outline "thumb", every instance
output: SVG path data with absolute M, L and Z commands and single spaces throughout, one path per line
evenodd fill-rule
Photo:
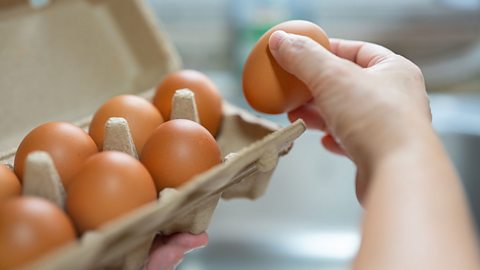
M 319 90 L 318 88 L 322 82 L 329 82 L 329 78 L 333 78 L 337 77 L 342 69 L 347 63 L 346 63 L 316 42 L 309 38 L 304 36 L 287 33 L 283 31 L 276 31 L 269 37 L 269 47 L 273 56 L 279 65 L 288 72 L 292 74 L 305 83 L 312 93 Z

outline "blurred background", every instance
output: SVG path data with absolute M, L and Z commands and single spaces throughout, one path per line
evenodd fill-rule
M 413 0 L 393 1 L 371 0 L 360 1 L 310 0 L 249 0 L 245 1 L 219 0 L 188 1 L 164 0 L 148 0 L 156 14 L 160 17 L 165 27 L 181 54 L 186 67 L 212 71 L 227 71 L 238 76 L 245 58 L 255 41 L 270 27 L 280 22 L 291 19 L 305 19 L 317 23 L 332 37 L 364 40 L 381 44 L 410 59 L 422 67 L 426 76 L 429 90 L 433 91 L 470 90 L 470 84 L 478 84 L 480 69 L 480 0 Z
M 288 19 L 305 19 L 317 23 L 332 37 L 363 40 L 381 44 L 410 59 L 422 68 L 430 95 L 435 125 L 463 179 L 477 222 L 480 218 L 480 203 L 476 194 L 480 194 L 480 98 L 480 0 L 400 0 L 394 1 L 372 0 L 355 1 L 317 0 L 201 0 L 147 0 L 153 11 L 159 18 L 183 59 L 184 67 L 204 71 L 215 81 L 228 101 L 249 110 L 243 98 L 240 79 L 244 60 L 256 40 L 271 26 Z M 348 269 L 351 260 L 358 248 L 361 217 L 361 209 L 356 201 L 353 188 L 354 166 L 346 159 L 328 154 L 319 144 L 320 134 L 309 131 L 298 140 L 290 154 L 281 159 L 266 195 L 255 202 L 239 200 L 221 202 L 215 214 L 209 231 L 211 236 L 209 246 L 188 256 L 179 269 Z M 289 123 L 284 116 L 260 115 L 285 125 Z

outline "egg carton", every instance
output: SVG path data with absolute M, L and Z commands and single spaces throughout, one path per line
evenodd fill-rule
M 140 91 L 153 87 L 166 73 L 180 69 L 180 58 L 158 23 L 153 18 L 141 0 L 86 0 L 52 1 L 49 6 L 31 10 L 25 0 L 10 0 L 0 4 L 0 17 L 5 25 L 0 31 L 6 42 L 0 55 L 1 86 L 0 115 L 9 116 L 0 118 L 2 133 L 0 145 L 3 150 L 18 144 L 17 139 L 32 127 L 50 118 L 74 123 L 87 130 L 91 117 L 76 121 L 99 106 L 91 100 L 104 100 L 113 96 L 127 93 L 122 88 L 128 88 L 128 93 L 135 94 L 151 99 L 154 90 Z M 301 120 L 282 128 L 278 125 L 224 102 L 222 125 L 216 139 L 224 158 L 222 163 L 199 175 L 176 189 L 166 189 L 161 192 L 158 201 L 139 208 L 129 214 L 98 229 L 85 234 L 74 243 L 50 254 L 25 269 L 138 269 L 142 267 L 152 240 L 156 233 L 168 234 L 174 232 L 198 233 L 207 229 L 219 199 L 247 198 L 254 199 L 264 194 L 279 157 L 288 153 L 294 140 L 305 131 L 305 125 Z M 28 157 L 23 188 L 23 193 L 45 197 L 59 205 L 63 205 L 65 193 L 50 157 L 44 153 L 35 153 Z M 126 120 L 116 118 L 109 121 L 106 128 L 105 149 L 122 151 L 135 156 Z M 191 93 L 184 91 L 175 100 L 174 117 L 197 120 Z M 13 164 L 15 149 L 0 153 L 0 163 Z M 65 58 L 75 65 L 75 69 L 64 68 L 61 64 Z M 41 95 L 32 95 L 31 88 L 41 89 Z M 75 84 L 66 83 L 73 77 Z M 95 66 L 88 61 L 95 58 Z
M 223 106 L 223 122 L 217 140 L 223 154 L 231 148 L 231 142 L 236 138 L 253 136 L 249 139 L 268 134 L 261 139 L 237 151 L 226 154 L 222 163 L 197 176 L 178 188 L 166 188 L 160 192 L 158 201 L 139 208 L 131 213 L 107 224 L 99 229 L 85 233 L 76 243 L 59 250 L 25 269 L 102 269 L 114 267 L 121 269 L 139 269 L 144 265 L 153 239 L 157 233 L 166 235 L 178 232 L 186 232 L 197 234 L 207 230 L 214 211 L 221 197 L 229 199 L 234 198 L 246 198 L 255 199 L 263 195 L 280 156 L 287 154 L 292 146 L 293 141 L 305 131 L 305 124 L 300 120 L 284 128 L 280 128 L 275 124 L 254 116 L 225 102 Z M 52 160 L 47 152 L 37 151 L 27 155 L 22 190 L 22 194 L 44 197 L 64 209 L 65 192 Z M 112 117 L 106 122 L 105 129 L 104 150 L 122 151 L 138 159 L 127 121 L 123 118 Z M 173 99 L 172 119 L 181 118 L 199 122 L 193 92 L 187 89 L 183 89 L 176 92 Z M 14 159 L 14 151 L 5 155 L 0 159 L 3 164 Z M 88 122 L 76 123 L 83 128 L 88 127 Z M 245 133 L 254 133 L 247 136 L 238 136 Z M 145 96 L 151 96 L 151 91 Z

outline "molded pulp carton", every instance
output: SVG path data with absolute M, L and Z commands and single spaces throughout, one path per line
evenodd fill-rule
M 104 102 L 115 95 L 131 93 L 151 98 L 155 86 L 168 72 L 180 69 L 180 58 L 158 23 L 154 20 L 144 2 L 139 0 L 56 0 L 43 7 L 33 8 L 27 1 L 15 0 L 2 0 L 0 4 L 0 92 L 2 97 L 0 103 L 0 162 L 12 165 L 16 147 L 24 136 L 33 128 L 47 121 L 66 121 L 74 123 L 86 129 L 91 115 Z M 28 269 L 98 269 L 107 268 L 138 269 L 142 267 L 152 239 L 156 233 L 190 232 L 199 233 L 207 229 L 214 210 L 220 198 L 236 198 L 241 197 L 255 199 L 264 193 L 279 156 L 287 154 L 294 140 L 304 132 L 305 126 L 301 120 L 283 128 L 275 124 L 257 117 L 224 102 L 222 127 L 216 138 L 225 159 L 223 163 L 203 173 L 177 189 L 165 189 L 160 193 L 158 202 L 147 205 L 92 232 L 86 233 L 73 244 L 47 255 Z

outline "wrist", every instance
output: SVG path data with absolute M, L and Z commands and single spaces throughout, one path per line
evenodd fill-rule
M 370 134 L 369 138 L 365 140 L 368 143 L 357 145 L 355 152 L 364 154 L 358 155 L 352 155 L 355 163 L 366 171 L 373 171 L 387 160 L 400 156 L 406 155 L 413 158 L 439 148 L 442 149 L 441 144 L 429 120 L 425 118 L 420 118 L 406 118 L 404 122 L 396 121 L 394 125 L 389 125 L 379 124 L 385 127 L 382 129 L 372 129 L 374 130 L 380 130 L 374 134 Z

